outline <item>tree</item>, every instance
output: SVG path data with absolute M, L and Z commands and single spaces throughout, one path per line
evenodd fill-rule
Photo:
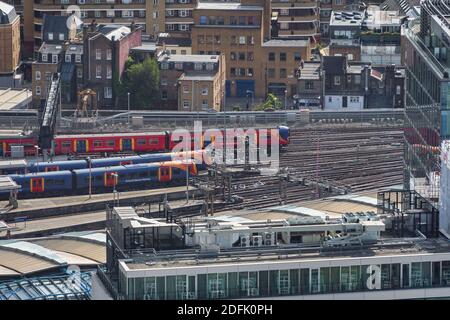
M 255 110 L 256 111 L 264 111 L 268 109 L 272 109 L 277 110 L 281 109 L 282 104 L 279 98 L 272 94 L 268 94 L 266 101 L 262 104 L 256 107 Z
M 114 81 L 118 82 L 117 91 L 119 98 L 120 105 L 127 105 L 127 94 L 130 93 L 130 103 L 132 107 L 143 108 L 150 108 L 159 97 L 159 70 L 157 62 L 154 59 L 148 58 L 141 63 L 135 63 L 130 57 L 126 63 L 126 68 L 121 81 Z

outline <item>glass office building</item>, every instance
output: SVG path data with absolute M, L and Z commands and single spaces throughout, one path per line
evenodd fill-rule
M 252 261 L 228 263 L 226 261 L 209 263 L 202 261 L 197 264 L 193 261 L 147 265 L 137 264 L 127 261 L 120 261 L 119 282 L 119 292 L 124 299 L 152 300 L 207 299 L 239 299 L 284 297 L 288 296 L 335 295 L 350 293 L 375 292 L 398 291 L 395 295 L 399 297 L 409 289 L 437 289 L 444 290 L 444 296 L 450 296 L 450 253 L 424 254 L 407 255 L 399 253 L 385 256 L 349 258 L 335 258 L 311 260 L 301 259 L 287 259 L 287 261 Z
M 448 0 L 426 0 L 422 3 L 421 12 L 421 17 L 405 26 L 402 31 L 403 51 L 402 57 L 406 70 L 405 148 L 405 188 L 418 191 L 423 196 L 432 200 L 437 204 L 439 196 L 440 159 L 439 154 L 441 141 L 450 135 L 448 112 L 450 103 L 449 97 L 450 45 L 450 24 L 446 17 L 450 12 Z

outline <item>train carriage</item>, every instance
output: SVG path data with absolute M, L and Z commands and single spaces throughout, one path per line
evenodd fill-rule
M 68 154 L 103 153 L 120 152 L 158 152 L 166 150 L 166 146 L 167 134 L 164 132 L 158 132 L 154 133 L 146 133 L 104 134 L 82 135 L 66 135 L 56 136 L 54 140 L 55 146 L 55 155 Z
M 69 171 L 61 171 L 57 172 L 47 172 L 37 173 L 22 175 L 9 175 L 15 182 L 21 186 L 19 193 L 22 195 L 26 194 L 31 195 L 46 195 L 54 193 L 58 193 L 71 192 L 73 187 L 72 182 L 72 173 Z

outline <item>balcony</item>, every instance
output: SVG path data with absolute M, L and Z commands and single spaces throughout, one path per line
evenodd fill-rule
M 314 9 L 318 8 L 318 2 L 314 0 L 292 0 L 288 1 L 272 1 L 272 9 L 285 9 L 289 8 L 296 9 Z

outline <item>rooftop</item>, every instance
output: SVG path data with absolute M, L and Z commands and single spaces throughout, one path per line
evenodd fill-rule
M 197 6 L 197 9 L 211 10 L 237 10 L 246 11 L 259 10 L 263 10 L 263 7 L 259 6 L 254 5 L 256 6 L 242 5 L 237 2 L 231 2 L 221 3 L 215 2 L 211 3 L 205 2 L 199 2 Z
M 399 15 L 398 11 L 392 11 L 372 10 L 369 9 L 367 12 L 367 17 L 364 22 L 365 25 L 370 26 L 399 26 L 403 20 L 403 19 L 407 17 L 403 15 Z
M 63 46 L 60 44 L 55 44 L 43 43 L 39 50 L 40 53 L 43 54 L 60 54 L 63 50 Z
M 365 12 L 355 12 L 341 11 L 343 12 L 337 11 L 333 11 L 331 15 L 330 22 L 330 26 L 348 26 L 361 27 L 365 16 Z
M 213 81 L 216 76 L 216 74 L 210 73 L 207 74 L 203 73 L 189 73 L 187 74 L 185 73 L 180 76 L 179 80 L 199 81 Z
M 71 265 L 86 266 L 95 266 L 106 262 L 106 255 L 105 248 L 106 238 L 104 233 L 98 232 L 80 232 L 78 233 L 70 233 L 42 238 L 19 240 L 8 240 L 0 241 L 0 261 L 2 261 L 0 269 L 0 277 L 24 276 L 52 269 L 57 269 L 63 266 Z
M 205 63 L 212 62 L 214 63 L 219 62 L 219 56 L 215 55 L 194 55 L 168 54 L 164 54 L 160 56 L 158 60 L 161 62 L 198 62 Z
M 307 47 L 309 44 L 309 40 L 289 40 L 273 39 L 275 40 L 270 40 L 263 43 L 261 47 Z
M 114 37 L 116 41 L 119 41 L 131 33 L 131 29 L 130 28 L 125 26 L 109 25 L 103 25 L 98 31 L 111 41 L 113 37 Z
M 32 94 L 30 90 L 24 89 L 0 89 L 0 110 L 2 111 L 16 109 L 25 109 L 30 102 L 31 104 Z
M 17 15 L 14 7 L 4 2 L 0 1 L 0 24 L 11 24 L 17 17 Z
M 392 239 L 392 242 L 387 242 L 382 245 L 375 245 L 337 250 L 330 249 L 326 250 L 316 247 L 303 247 L 299 245 L 286 248 L 252 248 L 252 250 L 244 249 L 239 248 L 220 252 L 216 255 L 203 255 L 198 251 L 179 251 L 176 256 L 168 252 L 161 252 L 159 257 L 155 258 L 155 255 L 142 256 L 133 260 L 123 260 L 119 262 L 124 269 L 135 270 L 167 269 L 180 267 L 203 268 L 208 265 L 208 268 L 229 266 L 238 264 L 260 264 L 266 262 L 275 265 L 288 263 L 317 262 L 323 261 L 329 264 L 334 260 L 338 261 L 344 259 L 358 260 L 362 257 L 369 259 L 380 257 L 404 257 L 422 255 L 429 255 L 439 253 L 448 253 L 450 250 L 450 244 L 448 240 L 443 238 L 425 240 L 421 239 Z
M 320 78 L 320 71 L 321 63 L 319 62 L 311 62 L 307 61 L 303 63 L 303 68 L 300 69 L 300 74 L 299 79 L 304 80 L 319 80 Z

